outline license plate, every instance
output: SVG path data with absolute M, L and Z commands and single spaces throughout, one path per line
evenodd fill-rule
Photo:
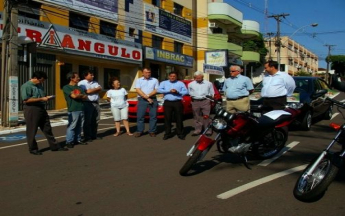
M 253 115 L 256 117 L 261 117 L 263 115 L 259 112 L 253 112 Z

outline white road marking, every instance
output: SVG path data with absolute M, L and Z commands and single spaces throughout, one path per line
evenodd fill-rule
M 306 164 L 296 167 L 277 173 L 271 175 L 257 180 L 246 184 L 236 188 L 228 191 L 221 194 L 217 195 L 217 198 L 222 199 L 227 199 L 238 194 L 255 187 L 260 185 L 271 181 L 284 176 L 303 170 L 309 164 Z
M 258 164 L 258 166 L 266 166 L 268 165 L 277 159 L 284 154 L 289 150 L 296 146 L 296 145 L 300 143 L 301 142 L 295 141 L 293 142 L 292 142 L 288 145 L 283 148 L 275 157 L 268 159 L 265 160 Z
M 337 116 L 338 115 L 340 114 L 338 113 L 334 113 L 331 118 L 331 120 Z
M 3 149 L 9 148 L 16 147 L 20 146 L 25 145 L 28 143 L 26 142 L 24 143 L 17 144 L 1 147 L 0 146 L 0 150 Z M 97 130 L 100 131 L 109 129 L 113 129 L 115 127 L 107 127 L 109 128 L 104 128 Z M 37 143 L 40 142 L 46 141 L 46 139 L 40 139 L 42 140 L 37 140 Z M 57 139 L 66 137 L 65 134 L 64 136 L 54 137 Z

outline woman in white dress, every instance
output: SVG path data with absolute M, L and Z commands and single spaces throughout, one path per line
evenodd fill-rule
M 123 126 L 124 124 L 127 134 L 127 135 L 131 136 L 134 135 L 130 132 L 129 128 L 128 117 L 128 108 L 127 95 L 128 95 L 127 91 L 123 88 L 121 88 L 120 82 L 118 79 L 114 79 L 111 84 L 111 85 L 113 89 L 108 90 L 107 93 L 107 99 L 111 104 L 111 110 L 114 118 L 115 124 L 116 134 L 115 132 L 114 136 L 119 136 L 121 133 L 120 129 L 120 125 L 121 119 L 123 122 Z

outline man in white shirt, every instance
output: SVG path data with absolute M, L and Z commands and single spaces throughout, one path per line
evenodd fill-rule
M 264 64 L 266 73 L 263 79 L 263 87 L 261 90 L 261 95 L 263 98 L 263 104 L 265 111 L 276 110 L 280 110 L 285 109 L 287 102 L 287 97 L 292 95 L 296 86 L 294 79 L 286 72 L 282 72 L 278 70 L 278 63 L 275 61 L 269 61 Z
M 193 112 L 195 129 L 193 133 L 192 132 L 192 136 L 196 136 L 200 134 L 204 128 L 205 130 L 211 120 L 208 118 L 210 114 L 211 109 L 211 105 L 210 100 L 206 100 L 206 96 L 214 96 L 214 91 L 213 84 L 210 82 L 203 79 L 204 76 L 202 72 L 198 71 L 197 70 L 194 74 L 194 81 L 190 82 L 188 86 L 188 90 L 191 97 L 192 103 L 191 101 Z M 211 135 L 212 131 L 208 131 L 206 135 Z
M 94 79 L 94 74 L 92 71 L 88 70 L 83 73 L 85 79 L 81 81 L 77 84 L 86 92 L 88 99 L 89 100 L 84 101 L 84 112 L 85 120 L 83 128 L 84 138 L 84 142 L 98 139 L 102 139 L 101 138 L 97 136 L 98 125 L 100 120 L 100 111 L 101 113 L 99 102 L 99 93 L 102 89 L 101 85 L 96 81 Z

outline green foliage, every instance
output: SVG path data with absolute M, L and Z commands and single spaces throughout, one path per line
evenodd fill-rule
M 304 71 L 299 71 L 295 73 L 294 72 L 294 76 L 311 76 L 313 75 L 308 72 Z
M 331 69 L 335 70 L 335 74 L 339 75 L 340 76 L 344 76 L 345 74 L 345 55 L 334 55 L 327 57 L 327 61 L 331 62 Z
M 251 63 L 249 64 L 255 67 L 253 68 L 257 68 L 261 66 L 265 61 L 265 56 L 267 55 L 268 51 L 265 46 L 264 40 L 262 36 L 262 34 L 260 34 L 259 38 L 254 40 L 250 40 L 243 42 L 242 47 L 243 47 L 243 51 L 254 51 L 259 53 L 260 55 L 260 63 Z

